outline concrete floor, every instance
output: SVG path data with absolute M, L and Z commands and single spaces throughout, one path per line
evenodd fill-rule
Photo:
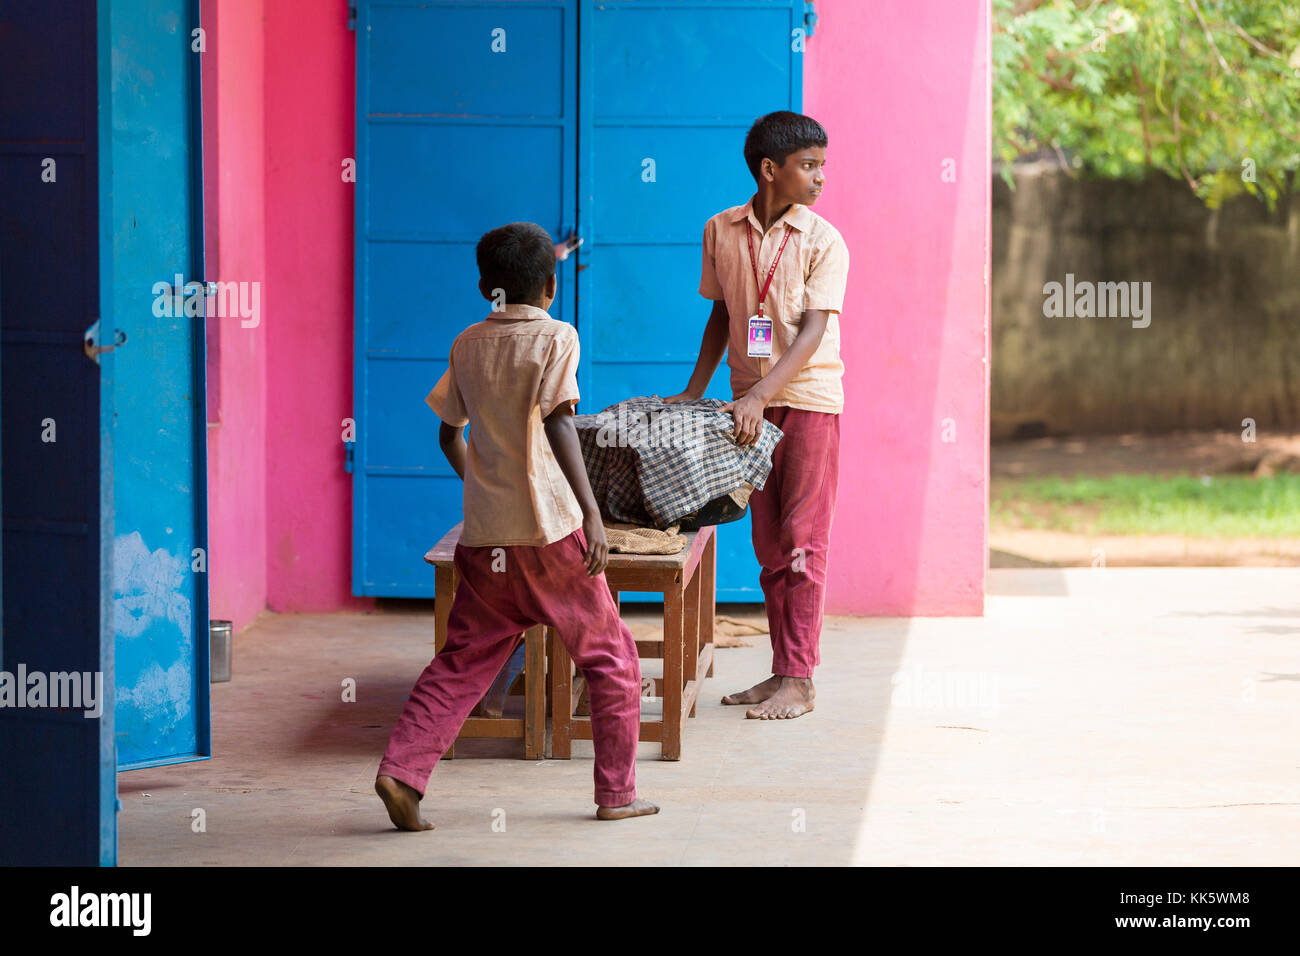
M 784 864 L 1295 865 L 1300 855 L 1300 569 L 1080 569 L 993 569 L 984 619 L 829 619 L 823 636 L 817 712 L 797 721 L 751 722 L 717 698 L 766 675 L 770 658 L 764 637 L 748 648 L 723 649 L 686 736 L 681 762 L 659 762 L 656 744 L 642 744 L 637 778 L 642 795 L 663 805 L 660 816 L 615 823 L 592 821 L 590 743 L 577 742 L 573 761 L 523 762 L 508 743 L 473 742 L 473 752 L 436 768 L 424 808 L 438 830 L 415 835 L 393 831 L 371 789 L 375 769 L 404 696 L 432 652 L 431 617 L 409 613 L 266 616 L 234 641 L 234 681 L 212 686 L 214 760 L 120 774 L 120 860 L 123 865 Z M 341 681 L 356 679 L 357 703 L 340 702 Z M 194 809 L 203 809 L 207 832 L 193 833 Z

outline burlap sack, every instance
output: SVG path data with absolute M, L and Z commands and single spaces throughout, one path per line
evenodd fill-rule
M 664 555 L 678 553 L 686 547 L 687 539 L 685 535 L 678 532 L 678 526 L 674 525 L 664 530 L 660 530 L 619 523 L 605 523 L 605 531 L 610 552 L 633 554 Z

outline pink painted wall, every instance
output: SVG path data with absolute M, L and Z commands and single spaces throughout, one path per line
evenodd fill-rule
M 840 229 L 850 247 L 850 279 L 841 329 L 846 398 L 838 505 L 832 533 L 828 610 L 837 613 L 940 616 L 982 614 L 987 550 L 989 328 L 987 276 L 990 185 L 989 4 L 967 0 L 819 0 L 819 24 L 806 49 L 804 110 L 828 128 L 827 190 L 815 208 Z M 943 181 L 943 162 L 954 159 L 956 182 Z M 944 441 L 944 419 L 951 419 L 954 441 Z
M 268 352 L 266 437 L 268 606 L 275 611 L 307 611 L 372 606 L 374 602 L 351 597 L 351 476 L 343 471 L 342 419 L 352 416 L 353 268 L 353 184 L 341 181 L 342 160 L 354 156 L 355 34 L 346 30 L 346 4 L 311 0 L 274 0 L 265 3 L 265 154 L 267 285 L 263 299 Z
M 829 608 L 834 612 L 885 615 L 982 614 L 987 535 L 989 339 L 986 274 L 990 191 L 988 3 L 945 0 L 820 0 L 820 24 L 805 57 L 805 111 L 827 125 L 830 135 L 828 191 L 816 207 L 845 234 L 853 258 L 842 336 L 847 376 L 840 500 L 834 532 Z M 339 422 L 351 415 L 353 186 L 340 181 L 340 162 L 354 153 L 355 36 L 346 30 L 342 3 L 323 11 L 314 0 L 277 0 L 264 4 L 264 123 L 265 277 L 262 333 L 247 340 L 265 367 L 265 547 L 267 604 L 276 611 L 306 611 L 370 605 L 350 596 L 350 477 L 343 472 Z M 941 172 L 944 160 L 952 159 L 957 181 L 944 183 Z M 944 419 L 951 419 L 956 441 L 943 441 Z
M 265 327 L 243 329 L 239 317 L 211 318 L 209 323 L 209 372 L 220 379 L 209 391 L 210 404 L 208 416 L 209 572 L 211 618 L 231 620 L 237 630 L 247 626 L 267 603 L 266 492 L 266 378 L 267 344 Z M 204 0 L 201 21 L 207 34 L 204 67 L 205 202 L 207 278 L 243 282 L 265 281 L 262 32 L 261 0 Z

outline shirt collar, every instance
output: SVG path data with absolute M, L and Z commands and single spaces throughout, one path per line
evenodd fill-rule
M 812 212 L 806 205 L 796 203 L 791 205 L 778 222 L 785 222 L 797 230 L 803 232 L 809 231 L 812 220 Z M 732 222 L 739 222 L 748 219 L 762 232 L 762 225 L 758 220 L 753 210 L 755 196 L 751 198 L 744 206 L 738 208 L 732 218 Z
M 506 303 L 501 310 L 493 310 L 488 316 L 488 320 L 509 321 L 548 319 L 552 318 L 548 311 L 528 304 L 512 303 Z

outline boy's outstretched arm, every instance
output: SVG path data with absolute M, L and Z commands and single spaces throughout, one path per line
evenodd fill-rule
M 580 444 L 573 421 L 572 405 L 566 402 L 557 407 L 544 421 L 544 427 L 549 444 L 580 505 L 583 515 L 583 532 L 587 542 L 586 565 L 588 575 L 594 577 L 603 572 L 608 562 L 608 548 L 602 520 L 589 481 L 582 456 Z
M 439 431 L 439 440 L 440 448 L 458 476 L 463 480 L 466 466 L 466 443 L 463 436 L 463 426 L 457 427 L 441 421 Z
M 667 404 L 694 400 L 702 397 L 727 350 L 729 339 L 729 314 L 723 299 L 715 301 L 703 335 L 698 359 L 686 389 L 682 392 L 663 399 Z

